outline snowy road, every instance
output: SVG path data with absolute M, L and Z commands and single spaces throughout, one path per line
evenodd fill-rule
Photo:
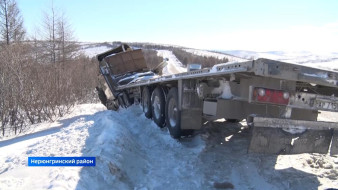
M 167 60 L 168 65 L 167 66 L 163 68 L 163 75 L 168 75 L 180 73 L 188 71 L 187 70 L 182 64 L 176 57 L 173 53 L 172 51 L 166 50 L 157 50 L 158 54 L 157 55 L 164 58 L 168 58 L 168 62 Z
M 249 142 L 249 132 L 243 129 L 245 123 L 235 124 L 224 122 L 206 122 L 203 129 L 197 132 L 193 138 L 186 138 L 179 142 L 171 138 L 167 130 L 158 128 L 151 120 L 145 118 L 141 110 L 136 106 L 116 112 L 106 110 L 99 104 L 76 105 L 73 113 L 55 123 L 47 123 L 52 129 L 46 130 L 7 140 L 0 141 L 0 189 L 212 189 L 224 186 L 239 189 L 319 189 L 338 186 L 338 159 L 330 156 L 314 154 L 284 155 L 279 156 L 271 155 L 247 154 L 247 146 Z M 41 167 L 35 168 L 26 166 L 28 156 L 95 156 L 97 161 L 96 167 Z

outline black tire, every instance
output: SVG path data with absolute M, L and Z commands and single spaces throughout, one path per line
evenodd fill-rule
M 165 123 L 165 99 L 163 91 L 160 87 L 157 87 L 153 92 L 151 98 L 151 105 L 152 117 L 155 123 L 160 127 L 164 127 Z
M 113 110 L 116 111 L 119 109 L 119 104 L 118 100 L 114 99 L 116 100 L 113 100 L 113 104 L 114 104 Z
M 118 102 L 121 108 L 125 108 L 125 106 L 122 96 L 122 94 L 120 94 L 117 96 Z
M 130 98 L 129 97 L 127 93 L 125 91 L 122 96 L 124 104 L 126 108 L 130 106 L 131 104 Z
M 97 92 L 100 100 L 102 104 L 106 106 L 107 108 L 107 100 L 108 100 L 106 95 L 105 94 L 105 93 L 102 88 L 98 87 L 96 87 Z
M 142 98 L 141 103 L 142 109 L 145 115 L 145 117 L 150 118 L 152 117 L 152 110 L 151 97 L 151 93 L 149 88 L 148 87 L 144 87 L 142 91 Z
M 178 91 L 176 87 L 174 87 L 169 90 L 169 91 L 165 108 L 165 113 L 166 123 L 171 136 L 176 139 L 181 137 L 182 133 L 181 126 L 180 128 L 181 118 L 181 114 L 179 109 L 178 108 Z
M 115 111 L 119 109 L 119 102 L 118 104 L 117 100 L 107 100 L 107 102 L 106 106 L 108 110 L 114 110 Z

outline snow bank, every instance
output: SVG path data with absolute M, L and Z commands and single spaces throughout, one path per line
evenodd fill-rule
M 0 189 L 45 189 L 50 188 L 71 189 L 75 189 L 80 177 L 79 173 L 81 169 L 80 167 L 27 167 L 27 160 L 29 156 L 82 156 L 82 150 L 85 146 L 87 137 L 89 136 L 88 129 L 93 126 L 95 118 L 93 114 L 105 109 L 103 105 L 95 104 L 77 105 L 73 113 L 53 123 L 44 123 L 36 127 L 37 130 L 30 134 L 28 134 L 11 139 L 0 141 Z
M 112 112 L 106 113 L 97 123 L 104 130 L 96 137 L 93 133 L 93 138 L 97 139 L 90 155 L 97 156 L 97 168 L 84 168 L 83 171 L 84 176 L 91 175 L 91 178 L 85 178 L 78 183 L 83 188 L 97 189 L 113 187 L 117 189 L 156 189 L 164 187 L 170 189 L 179 187 L 183 189 L 192 187 L 196 188 L 200 188 L 200 183 L 193 186 L 187 184 L 183 181 L 175 180 L 183 178 L 190 180 L 195 178 L 199 178 L 198 172 L 194 170 L 193 159 L 191 161 L 191 156 L 197 156 L 199 152 L 203 150 L 203 142 L 198 138 L 193 139 L 198 143 L 193 147 L 186 147 L 182 144 L 171 138 L 167 130 L 162 130 L 155 125 L 151 120 L 145 119 L 142 111 L 136 105 L 128 109 L 123 109 L 118 112 Z M 107 186 L 99 186 L 97 182 L 98 178 L 107 178 L 109 179 L 101 182 Z M 102 147 L 99 152 L 96 147 Z M 171 172 L 171 175 L 164 175 Z M 179 165 L 176 160 L 180 160 Z M 97 173 L 93 174 L 95 170 Z M 174 181 L 177 183 L 170 183 Z
M 0 189 L 45 189 L 49 188 L 58 189 L 138 189 L 146 188 L 157 189 L 164 186 L 170 189 L 178 187 L 184 189 L 191 188 L 201 188 L 201 183 L 187 184 L 184 180 L 195 181 L 202 181 L 203 176 L 195 168 L 197 156 L 204 148 L 204 142 L 198 137 L 189 140 L 189 147 L 171 138 L 167 130 L 158 128 L 151 120 L 146 119 L 138 106 L 133 106 L 127 110 L 123 109 L 118 112 L 104 111 L 103 105 L 95 104 L 91 106 L 85 105 L 77 106 L 72 114 L 51 125 L 59 125 L 57 129 L 41 131 L 42 135 L 36 133 L 0 142 L 0 160 L 5 161 L 0 163 Z M 96 167 L 27 167 L 27 160 L 28 156 L 96 156 Z M 172 174 L 166 176 L 167 172 Z
M 117 112 L 107 111 L 103 105 L 97 104 L 77 105 L 73 113 L 49 125 L 58 127 L 37 132 L 12 139 L 0 141 L 0 189 L 126 189 L 212 189 L 215 183 L 229 182 L 237 189 L 305 189 L 334 187 L 338 185 L 335 180 L 337 176 L 338 161 L 326 155 L 307 154 L 295 155 L 267 155 L 247 154 L 247 147 L 249 143 L 249 134 L 241 130 L 245 123 L 238 124 L 211 122 L 204 125 L 205 129 L 201 130 L 195 137 L 183 139 L 179 142 L 171 138 L 167 130 L 157 127 L 152 120 L 145 118 L 143 113 L 138 106 L 133 106 L 127 109 L 122 109 Z M 27 159 L 30 156 L 96 156 L 96 167 L 27 167 Z

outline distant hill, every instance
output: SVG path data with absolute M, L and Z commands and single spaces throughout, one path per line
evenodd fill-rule
M 167 50 L 169 51 L 178 50 L 187 52 L 196 56 L 214 58 L 218 59 L 223 61 L 226 60 L 230 62 L 239 62 L 261 58 L 265 58 L 298 64 L 305 64 L 309 66 L 322 68 L 329 69 L 338 70 L 338 52 L 328 53 L 314 53 L 307 51 L 300 51 L 296 52 L 292 51 L 266 51 L 262 52 L 258 51 L 234 50 L 206 50 L 196 49 L 173 45 L 148 43 L 136 42 L 130 43 L 126 43 L 136 48 L 146 49 L 153 50 Z M 90 57 L 95 57 L 96 55 L 118 46 L 122 42 L 108 42 L 100 43 L 80 42 L 80 51 Z M 200 59 L 191 59 L 194 60 L 202 60 Z M 180 60 L 184 65 L 183 60 Z M 209 66 L 211 64 L 206 64 Z

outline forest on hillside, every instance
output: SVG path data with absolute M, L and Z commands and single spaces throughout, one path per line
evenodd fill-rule
M 131 43 L 127 43 L 130 45 L 134 47 L 135 47 L 148 50 L 148 51 L 144 51 L 145 54 L 150 56 L 146 56 L 146 58 L 151 57 L 155 57 L 156 51 L 149 51 L 150 50 L 169 50 L 173 52 L 173 53 L 182 64 L 186 66 L 189 64 L 195 63 L 203 65 L 202 66 L 202 68 L 208 67 L 212 67 L 213 65 L 221 63 L 225 63 L 229 61 L 227 58 L 221 59 L 215 58 L 217 57 L 205 56 L 197 55 L 183 50 L 187 48 L 183 47 L 177 46 L 146 43 L 133 42 Z M 154 59 L 151 59 L 148 61 L 152 63 Z M 113 44 L 116 44 L 121 42 L 113 42 Z

